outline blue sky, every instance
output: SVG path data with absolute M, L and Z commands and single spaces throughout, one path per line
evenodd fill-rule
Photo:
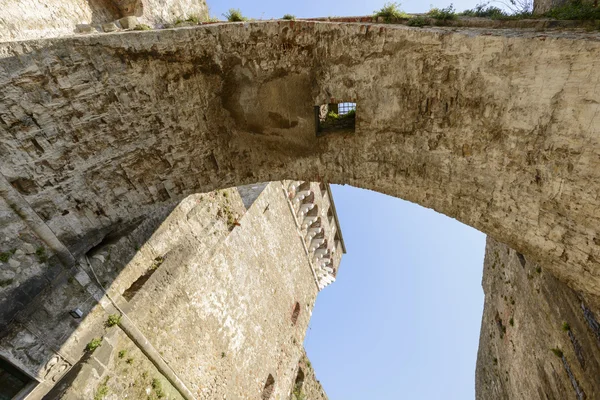
M 381 194 L 348 186 L 333 186 L 333 193 L 348 253 L 343 257 L 337 280 L 319 294 L 304 344 L 317 375 L 331 400 L 400 400 L 466 400 L 475 398 L 474 375 L 483 303 L 481 284 L 485 239 L 485 235 L 450 218 L 411 203 Z
M 324 16 L 355 16 L 372 14 L 374 10 L 380 9 L 386 1 L 344 0 L 346 1 L 334 0 L 325 1 L 321 0 L 299 0 L 295 1 L 283 0 L 229 0 L 225 1 L 207 0 L 211 15 L 223 19 L 223 15 L 229 8 L 237 8 L 241 10 L 244 16 L 257 19 L 279 18 L 285 14 L 291 14 L 300 18 Z M 441 8 L 446 7 L 452 3 L 456 9 L 460 11 L 472 8 L 482 1 L 470 1 L 466 0 L 452 1 L 430 1 L 422 2 L 413 0 L 401 2 L 401 8 L 405 11 L 411 13 L 419 13 L 428 11 L 432 6 Z
M 483 234 L 435 212 L 395 198 L 346 186 L 334 186 L 333 191 L 348 253 L 343 258 L 337 281 L 319 294 L 304 344 L 317 375 L 331 400 L 465 400 L 474 399 L 474 374 L 483 302 L 481 283 L 485 238 Z M 357 15 L 367 15 L 383 6 L 384 1 L 332 0 L 328 1 L 316 0 L 284 1 L 280 0 L 232 0 L 219 2 L 208 0 L 211 15 L 221 17 L 229 8 L 239 8 L 245 16 L 257 19 L 277 18 L 287 13 L 301 17 Z M 428 11 L 431 7 L 447 7 L 451 2 L 426 2 L 408 1 L 401 4 L 404 11 L 416 13 Z M 460 11 L 474 7 L 478 1 L 453 1 L 455 8 Z

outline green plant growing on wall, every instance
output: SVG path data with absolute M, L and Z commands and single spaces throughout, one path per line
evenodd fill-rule
M 149 269 L 152 270 L 156 270 L 164 261 L 165 260 L 163 256 L 157 256 L 154 260 L 152 264 Z
M 509 321 L 509 324 L 512 326 L 514 326 L 514 319 L 512 316 Z
M 397 19 L 402 19 L 409 18 L 409 15 L 400 9 L 401 4 L 396 2 L 386 2 L 383 7 L 379 10 L 374 11 L 374 17 L 382 17 L 386 23 L 392 22 Z
M 223 14 L 224 17 L 230 22 L 240 22 L 247 21 L 247 18 L 243 16 L 240 10 L 238 9 L 233 9 L 233 8 L 228 10 L 228 12 Z
M 563 351 L 558 348 L 554 348 L 550 349 L 554 355 L 560 358 L 564 357 L 563 356 Z
M 133 365 L 134 359 L 135 358 L 128 358 L 126 361 L 126 363 L 131 365 L 132 363 Z
M 92 353 L 93 352 L 99 347 L 100 347 L 102 340 L 102 338 L 93 338 L 86 346 L 85 350 L 88 352 Z
M 161 381 L 157 378 L 154 378 L 151 383 L 152 387 L 153 388 L 155 393 L 158 398 L 163 398 L 165 395 L 164 390 L 163 390 Z
M 438 8 L 433 8 L 427 13 L 430 17 L 435 19 L 444 21 L 453 20 L 457 18 L 457 15 L 454 8 L 453 4 L 450 4 L 448 7 L 440 9 Z
M 45 248 L 42 246 L 41 246 L 36 249 L 35 253 L 38 259 L 38 261 L 42 263 L 47 261 L 48 258 L 46 252 Z
M 9 252 L 3 252 L 1 253 L 0 254 L 0 261 L 6 263 L 10 259 L 11 253 Z
M 106 327 L 112 327 L 119 324 L 121 320 L 121 315 L 119 314 L 110 314 L 105 324 Z
M 477 5 L 472 9 L 466 10 L 458 15 L 470 17 L 479 17 L 486 18 L 499 19 L 507 16 L 507 14 L 501 9 L 497 7 L 491 6 L 487 3 L 482 3 Z
M 297 18 L 293 15 L 289 14 L 285 14 L 282 18 L 282 19 L 287 20 L 294 20 Z
M 293 395 L 293 399 L 291 400 L 307 400 L 306 396 L 302 391 L 300 386 L 296 386 L 293 390 L 292 395 Z
M 152 30 L 152 29 L 149 25 L 145 24 L 139 24 L 134 27 L 134 30 L 139 31 L 141 31 Z
M 568 322 L 563 322 L 562 327 L 563 331 L 567 332 L 571 330 L 571 328 Z
M 101 400 L 105 398 L 108 394 L 109 393 L 109 389 L 107 384 L 109 379 L 108 375 L 103 382 L 103 383 L 99 385 L 94 395 L 94 400 Z
M 127 350 L 126 350 L 122 349 L 124 350 L 119 351 L 118 356 L 120 359 L 124 358 L 127 353 Z
M 417 16 L 417 17 L 410 18 L 407 23 L 408 26 L 417 27 L 422 27 L 428 25 L 428 23 L 427 19 L 421 16 Z

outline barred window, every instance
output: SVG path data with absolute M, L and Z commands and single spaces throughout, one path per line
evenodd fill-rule
M 331 132 L 348 133 L 355 133 L 356 117 L 356 103 L 348 102 L 342 102 L 340 103 L 330 103 L 319 106 L 315 106 L 315 120 L 316 136 L 322 136 Z

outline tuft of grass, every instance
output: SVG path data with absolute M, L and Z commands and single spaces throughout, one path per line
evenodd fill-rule
M 571 328 L 568 322 L 563 322 L 562 327 L 563 331 L 567 332 L 571 330 Z
M 293 400 L 305 400 L 307 399 L 305 394 L 302 392 L 301 387 L 302 386 L 298 385 L 293 389 L 292 396 L 293 394 Z
M 539 274 L 541 274 L 542 270 L 541 267 L 538 266 L 536 269 L 536 272 Z
M 154 378 L 151 383 L 153 390 L 154 388 L 155 393 L 158 398 L 163 398 L 165 395 L 164 391 L 162 387 L 162 384 L 160 380 L 156 378 Z
M 120 359 L 124 358 L 127 353 L 127 350 L 124 349 L 118 352 L 118 356 Z
M 106 327 L 112 327 L 119 324 L 121 320 L 121 315 L 119 314 L 110 314 L 105 324 Z
M 154 260 L 152 264 L 149 269 L 152 270 L 156 270 L 164 261 L 165 260 L 163 256 L 157 256 Z
M 86 346 L 85 350 L 88 352 L 93 352 L 99 347 L 100 347 L 102 340 L 102 338 L 93 338 Z
M 228 12 L 223 14 L 224 17 L 230 22 L 240 22 L 247 21 L 247 18 L 243 16 L 240 10 L 241 9 L 233 9 L 233 8 L 228 10 Z
M 128 358 L 126 361 L 127 364 L 133 364 L 134 360 L 134 358 Z
M 489 6 L 490 2 L 482 3 L 478 4 L 475 8 L 464 11 L 458 14 L 460 16 L 488 18 L 498 20 L 514 20 L 536 18 L 532 13 L 529 6 L 524 2 L 522 5 L 512 1 L 509 1 L 512 5 L 510 13 L 494 6 Z
M 503 10 L 499 8 L 494 6 L 490 6 L 488 1 L 488 3 L 481 3 L 477 5 L 472 9 L 466 10 L 458 14 L 459 16 L 474 17 L 488 18 L 495 19 L 505 19 L 510 17 L 511 15 L 507 13 Z
M 6 263 L 10 259 L 11 253 L 9 252 L 3 252 L 1 253 L 0 254 L 0 261 Z
M 596 7 L 593 3 L 585 3 L 580 0 L 576 0 L 566 3 L 565 5 L 553 8 L 544 14 L 545 17 L 561 20 L 593 20 L 600 19 L 600 7 Z
M 149 25 L 145 24 L 138 24 L 134 29 L 134 30 L 141 31 L 152 30 L 152 29 Z
M 564 357 L 563 356 L 563 351 L 558 348 L 554 348 L 550 349 L 554 355 L 560 358 Z
M 225 358 L 226 356 L 225 352 L 222 352 L 221 355 L 222 358 Z
M 409 18 L 409 15 L 400 9 L 401 4 L 396 2 L 386 2 L 383 7 L 379 10 L 374 11 L 374 17 L 383 17 L 385 22 L 391 22 L 396 19 Z
M 421 27 L 425 26 L 429 24 L 427 19 L 421 16 L 417 16 L 419 17 L 414 17 L 408 20 L 407 24 L 408 26 L 417 27 Z
M 440 9 L 438 8 L 432 8 L 428 13 L 428 15 L 432 18 L 443 21 L 454 20 L 458 17 L 455 10 L 453 4 L 450 4 L 448 7 Z
M 287 20 L 294 20 L 297 18 L 293 15 L 289 14 L 285 14 L 282 18 L 282 19 Z
M 512 326 L 514 326 L 514 320 L 512 316 L 509 321 L 509 324 Z
M 101 400 L 105 398 L 108 394 L 109 393 L 109 389 L 107 384 L 109 379 L 108 375 L 103 382 L 103 383 L 99 385 L 94 395 L 94 400 Z
M 196 15 L 191 15 L 186 18 L 180 17 L 176 18 L 174 22 L 174 25 L 179 25 L 185 23 L 199 24 L 201 23 L 200 18 Z
M 40 263 L 41 262 L 42 263 L 47 261 L 48 259 L 48 257 L 46 253 L 46 249 L 42 246 L 41 246 L 36 249 L 35 253 Z

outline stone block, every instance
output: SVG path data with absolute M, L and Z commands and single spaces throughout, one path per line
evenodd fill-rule
M 117 25 L 113 22 L 108 23 L 102 24 L 102 30 L 105 32 L 113 32 L 118 30 L 118 29 Z
M 118 20 L 120 24 L 123 29 L 133 29 L 139 24 L 138 19 L 134 16 L 128 16 Z
M 76 27 L 76 32 L 79 33 L 93 33 L 95 30 L 93 26 L 88 24 L 77 24 Z

